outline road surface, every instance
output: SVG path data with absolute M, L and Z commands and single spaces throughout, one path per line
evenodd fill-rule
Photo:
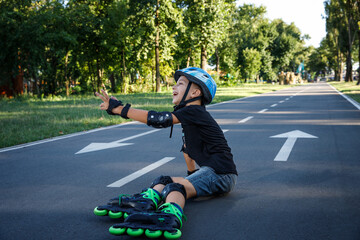
M 209 110 L 224 131 L 232 151 L 239 174 L 234 191 L 226 196 L 207 199 L 188 200 L 185 210 L 188 220 L 182 228 L 183 239 L 309 239 L 360 239 L 360 111 L 326 83 L 316 83 L 209 106 Z M 0 239 L 131 239 L 127 237 L 116 237 L 108 233 L 108 229 L 114 222 L 106 217 L 98 217 L 93 214 L 94 207 L 121 193 L 136 193 L 148 186 L 158 175 L 184 176 L 187 170 L 180 151 L 181 143 L 181 126 L 174 126 L 173 138 L 169 139 L 170 129 L 157 130 L 140 123 L 130 123 L 97 130 L 0 150 Z

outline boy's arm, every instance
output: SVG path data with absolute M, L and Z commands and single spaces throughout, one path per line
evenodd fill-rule
M 134 120 L 147 124 L 148 124 L 148 115 L 149 111 L 144 110 L 140 109 L 130 108 L 128 112 L 127 117 Z M 113 109 L 112 112 L 116 114 L 121 114 L 122 110 L 123 110 L 124 106 L 120 106 L 118 107 Z M 176 116 L 175 115 L 171 113 L 173 121 L 173 125 L 174 124 L 180 123 Z
M 148 111 L 139 109 L 129 108 L 127 115 L 127 117 L 132 119 L 143 123 L 148 124 Z M 103 110 L 107 110 L 109 107 L 109 102 L 110 98 L 104 90 L 100 90 L 102 91 L 102 95 L 98 93 L 96 93 L 97 96 L 102 99 L 103 103 L 99 107 Z M 120 106 L 113 108 L 112 111 L 115 115 L 116 114 L 120 115 L 124 107 L 125 106 Z M 173 121 L 173 125 L 174 124 L 180 123 L 180 122 L 175 115 L 171 113 Z M 115 100 L 117 98 L 111 97 Z

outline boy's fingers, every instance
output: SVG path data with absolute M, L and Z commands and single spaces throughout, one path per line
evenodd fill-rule
M 105 90 L 101 89 L 101 90 L 103 94 L 108 101 L 109 97 Z
M 96 92 L 95 95 L 96 93 L 96 97 L 97 96 L 104 101 L 106 101 L 106 99 L 104 98 L 105 97 L 100 94 Z

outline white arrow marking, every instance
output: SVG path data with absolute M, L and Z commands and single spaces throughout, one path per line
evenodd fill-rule
M 174 159 L 176 158 L 174 157 L 166 157 L 137 171 L 107 186 L 108 187 L 120 187 L 130 182 L 147 173 L 153 170 Z
M 286 142 L 284 144 L 275 158 L 274 161 L 287 161 L 288 158 L 294 146 L 297 139 L 298 138 L 318 138 L 318 137 L 308 134 L 298 130 L 293 130 L 295 131 L 288 132 L 286 133 L 273 136 L 270 138 L 287 138 Z
M 118 147 L 130 145 L 134 144 L 132 143 L 121 143 L 123 142 L 140 137 L 146 135 L 162 130 L 160 129 L 156 129 L 143 133 L 139 134 L 126 138 L 111 142 L 107 143 L 92 143 L 87 146 L 81 150 L 74 154 L 79 154 L 96 151 Z

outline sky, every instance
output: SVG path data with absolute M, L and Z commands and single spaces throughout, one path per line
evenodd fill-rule
M 325 14 L 323 2 L 324 0 L 258 0 L 236 0 L 238 6 L 245 4 L 255 4 L 256 7 L 262 5 L 266 7 L 267 11 L 266 17 L 272 20 L 278 18 L 280 18 L 289 25 L 292 21 L 298 27 L 303 35 L 308 34 L 311 38 L 310 40 L 306 40 L 306 47 L 311 45 L 316 48 L 320 46 L 320 42 L 326 35 L 325 19 L 322 18 Z

